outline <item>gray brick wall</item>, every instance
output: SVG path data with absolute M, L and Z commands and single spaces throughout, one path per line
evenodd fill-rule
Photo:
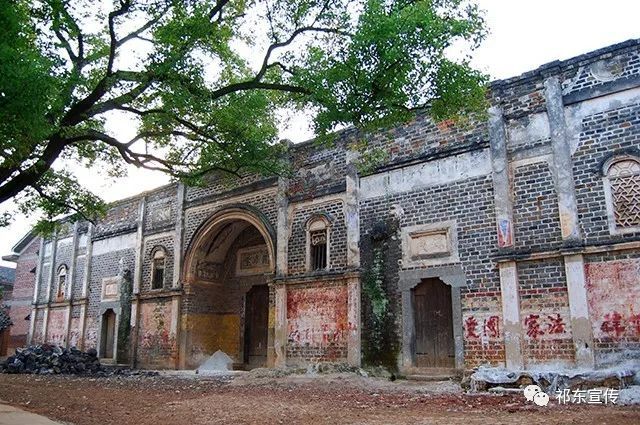
M 617 153 L 634 153 L 640 157 L 640 102 L 632 105 L 618 108 L 589 116 L 583 120 L 579 146 L 573 157 L 573 166 L 575 179 L 579 218 L 585 234 L 586 243 L 591 244 L 629 240 L 634 240 L 640 237 L 640 232 L 630 233 L 623 235 L 610 235 L 602 173 L 602 167 L 605 161 Z
M 336 200 L 316 205 L 296 207 L 291 228 L 291 235 L 289 240 L 288 253 L 288 270 L 290 275 L 298 275 L 306 273 L 307 235 L 306 225 L 309 219 L 317 215 L 325 215 L 331 220 L 329 242 L 330 242 L 328 263 L 327 268 L 328 271 L 343 271 L 346 267 L 346 230 L 344 214 L 344 203 L 340 200 Z
M 549 165 L 545 161 L 520 167 L 515 170 L 513 183 L 514 189 L 513 213 L 514 217 L 515 241 L 516 248 L 532 252 L 548 250 L 557 247 L 561 242 L 561 238 L 557 198 Z
M 163 288 L 170 288 L 173 281 L 173 258 L 174 238 L 173 234 L 163 236 L 149 237 L 145 238 L 143 253 L 142 280 L 141 285 L 141 292 L 147 292 L 151 290 L 153 252 L 156 247 L 160 248 L 164 248 L 166 256 L 165 261 L 164 283 Z

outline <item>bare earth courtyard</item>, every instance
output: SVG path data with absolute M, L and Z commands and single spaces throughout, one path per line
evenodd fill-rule
M 1 374 L 0 379 L 0 401 L 65 423 L 95 425 L 122 424 L 282 424 L 487 424 L 612 424 L 619 425 L 640 423 L 640 407 L 592 405 L 559 406 L 554 398 L 548 407 L 529 406 L 521 395 L 471 395 L 462 393 L 457 384 L 446 382 L 423 383 L 365 378 L 348 375 L 333 375 L 318 377 L 299 376 L 279 378 L 258 378 L 248 375 L 231 378 L 216 378 L 154 377 L 145 376 L 97 378 L 60 376 L 9 375 Z

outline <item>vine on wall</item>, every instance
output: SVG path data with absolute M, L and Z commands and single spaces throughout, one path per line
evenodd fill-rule
M 394 220 L 388 220 L 375 225 L 370 235 L 370 252 L 367 256 L 372 260 L 363 277 L 363 290 L 365 306 L 366 324 L 364 350 L 364 363 L 371 366 L 383 366 L 392 371 L 397 371 L 397 358 L 400 346 L 396 330 L 391 300 L 389 292 L 388 271 L 390 263 L 390 244 L 399 227 Z

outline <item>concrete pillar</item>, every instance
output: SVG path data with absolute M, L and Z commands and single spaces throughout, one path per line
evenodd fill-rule
M 175 228 L 174 235 L 174 249 L 173 280 L 172 288 L 180 288 L 180 281 L 182 269 L 182 243 L 184 231 L 184 209 L 185 191 L 186 189 L 184 184 L 180 183 L 177 188 L 177 207 Z
M 71 255 L 71 261 L 70 261 L 65 290 L 65 299 L 70 301 L 73 297 L 73 286 L 74 278 L 76 267 L 76 261 L 78 242 L 78 222 L 75 222 L 73 228 L 72 248 Z
M 401 290 L 402 316 L 402 353 L 401 368 L 410 368 L 415 366 L 415 361 L 414 357 L 415 349 L 415 323 L 413 301 L 412 294 L 409 285 Z
M 131 346 L 131 354 L 130 363 L 132 368 L 137 368 L 137 354 L 139 333 L 138 330 L 138 326 L 140 318 L 140 303 L 139 294 L 133 294 L 133 299 L 131 305 L 131 323 L 132 329 L 130 333 L 132 345 Z M 183 356 L 179 355 L 177 360 L 181 361 Z
M 130 327 L 132 328 L 130 333 L 132 344 L 131 357 L 130 361 L 135 368 L 137 361 L 138 334 L 140 315 L 140 300 L 139 296 L 140 292 L 142 276 L 143 253 L 144 245 L 143 241 L 144 231 L 144 221 L 146 206 L 146 199 L 143 195 L 139 202 L 138 211 L 135 254 L 134 271 L 132 290 L 131 315 Z
M 506 365 L 507 369 L 522 369 L 524 365 L 522 350 L 523 337 L 520 316 L 519 296 L 518 285 L 517 266 L 515 261 L 507 261 L 509 262 L 499 263 L 499 268 L 503 316 Z
M 573 255 L 565 255 L 564 260 L 569 300 L 569 306 L 571 317 L 571 328 L 575 349 L 576 365 L 580 367 L 593 368 L 595 365 L 593 346 L 593 331 L 589 313 L 587 295 L 584 262 L 583 256 L 580 254 Z
M 50 271 L 49 278 L 47 284 L 46 297 L 45 301 L 47 305 L 44 310 L 43 325 L 43 334 L 44 342 L 47 342 L 47 336 L 49 313 L 50 308 L 49 305 L 51 301 L 51 296 L 54 280 L 56 277 L 56 257 L 58 241 L 57 238 L 57 232 L 52 239 L 52 250 L 50 260 L 50 265 L 49 269 Z
M 66 317 L 64 335 L 65 346 L 68 346 L 72 315 L 72 308 L 73 292 L 75 269 L 76 269 L 78 238 L 78 227 L 79 223 L 76 221 L 73 227 L 73 236 L 72 243 L 71 260 L 69 266 L 69 270 L 67 274 L 67 279 L 65 289 L 65 298 L 68 302 L 66 309 Z
M 279 177 L 278 182 L 278 189 L 276 199 L 278 209 L 277 214 L 277 224 L 276 229 L 277 233 L 276 250 L 276 277 L 279 278 L 285 276 L 288 271 L 288 215 L 288 208 L 289 204 L 286 192 L 288 185 L 288 180 L 283 177 Z
M 57 243 L 58 245 L 57 236 L 57 232 L 52 239 L 51 243 L 52 245 L 52 250 L 50 258 L 50 268 L 49 266 L 50 273 L 48 277 L 47 286 L 45 297 L 45 302 L 48 303 L 51 301 L 51 294 L 54 282 L 56 275 L 56 261 Z
M 86 303 L 84 300 L 80 307 L 80 326 L 78 332 L 79 335 L 78 340 L 78 348 L 84 351 L 85 343 L 84 338 L 85 332 L 87 311 L 86 307 Z
M 134 280 L 133 285 L 133 294 L 138 294 L 140 291 L 142 275 L 143 249 L 144 246 L 143 241 L 144 219 L 145 213 L 145 197 L 142 197 L 139 202 L 138 210 L 137 227 L 136 237 L 135 258 Z
M 85 266 L 82 287 L 81 296 L 84 300 L 87 297 L 91 274 L 92 250 L 92 238 L 94 227 L 91 222 L 88 227 L 87 234 L 87 244 L 85 254 Z
M 514 242 L 513 227 L 513 208 L 511 194 L 511 189 L 509 179 L 509 168 L 506 143 L 506 135 L 503 116 L 501 108 L 492 106 L 489 110 L 489 129 L 490 147 L 494 193 L 494 202 L 496 217 L 496 223 L 499 248 L 505 248 L 513 246 Z
M 27 339 L 27 345 L 31 345 L 34 343 L 33 339 L 35 332 L 35 326 L 37 313 L 38 309 L 34 306 L 31 310 L 30 317 L 29 329 Z
M 563 243 L 568 246 L 580 244 L 582 239 L 579 227 L 571 153 L 567 133 L 561 83 L 556 75 L 545 80 L 545 93 L 550 131 L 552 150 L 552 161 L 550 165 L 558 198 L 559 214 Z
M 173 336 L 176 345 L 174 348 L 177 352 L 178 348 L 177 346 L 179 339 L 180 328 L 181 304 L 181 296 L 177 295 L 172 298 L 172 314 L 170 326 L 170 336 Z M 179 366 L 179 356 L 175 356 L 175 368 L 177 369 Z M 132 306 L 132 319 L 137 316 L 137 306 L 135 312 Z M 132 340 L 132 347 L 137 345 L 137 340 Z
M 48 327 L 49 311 L 50 309 L 48 305 L 44 307 L 43 316 L 43 321 L 42 325 L 43 331 L 42 329 L 43 340 L 38 342 L 41 343 L 46 343 L 47 341 L 47 331 Z
M 275 288 L 275 335 L 274 339 L 275 359 L 275 367 L 285 367 L 286 365 L 287 324 L 287 310 L 286 312 L 287 301 L 286 284 L 278 284 Z
M 359 250 L 360 234 L 359 205 L 359 184 L 357 170 L 355 166 L 352 162 L 348 162 L 347 166 L 346 181 L 345 216 L 347 233 L 346 237 L 347 241 L 347 267 L 351 269 L 358 269 L 360 266 L 360 248 Z M 350 155 L 347 155 L 349 161 Z
M 359 367 L 361 364 L 361 325 L 360 321 L 361 315 L 361 288 L 359 275 L 347 278 L 348 304 L 348 313 L 347 311 L 348 325 L 347 354 L 347 360 L 350 365 Z
M 36 265 L 36 269 L 34 285 L 33 297 L 32 301 L 33 305 L 31 312 L 30 317 L 29 329 L 27 337 L 27 344 L 30 345 L 33 343 L 33 339 L 35 332 L 35 326 L 37 311 L 37 305 L 40 289 L 40 284 L 42 276 L 42 270 L 44 255 L 44 239 L 40 237 L 40 243 L 38 253 L 38 260 Z
M 89 223 L 87 231 L 87 243 L 85 251 L 85 260 L 84 271 L 81 294 L 82 303 L 80 313 L 79 345 L 80 349 L 84 350 L 85 346 L 85 337 L 87 314 L 88 313 L 87 308 L 88 300 L 87 300 L 89 285 L 91 281 L 92 245 L 93 247 L 92 239 L 94 228 L 93 224 Z
M 42 269 L 45 252 L 44 251 L 44 238 L 40 238 L 40 244 L 38 252 L 38 259 L 36 267 L 35 279 L 33 297 L 33 304 L 37 304 L 39 296 L 40 290 L 40 284 L 42 277 Z M 32 318 L 35 320 L 35 317 Z

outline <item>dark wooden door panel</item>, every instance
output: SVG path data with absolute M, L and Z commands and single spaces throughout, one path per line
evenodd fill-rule
M 414 314 L 416 338 L 416 367 L 454 367 L 454 349 L 451 295 L 450 287 L 438 279 L 428 279 L 419 284 L 414 290 Z
M 268 318 L 269 294 L 267 285 L 255 286 L 247 293 L 246 302 L 246 312 L 245 321 L 246 325 L 245 334 L 245 361 L 250 364 L 261 365 L 266 365 L 268 329 Z

